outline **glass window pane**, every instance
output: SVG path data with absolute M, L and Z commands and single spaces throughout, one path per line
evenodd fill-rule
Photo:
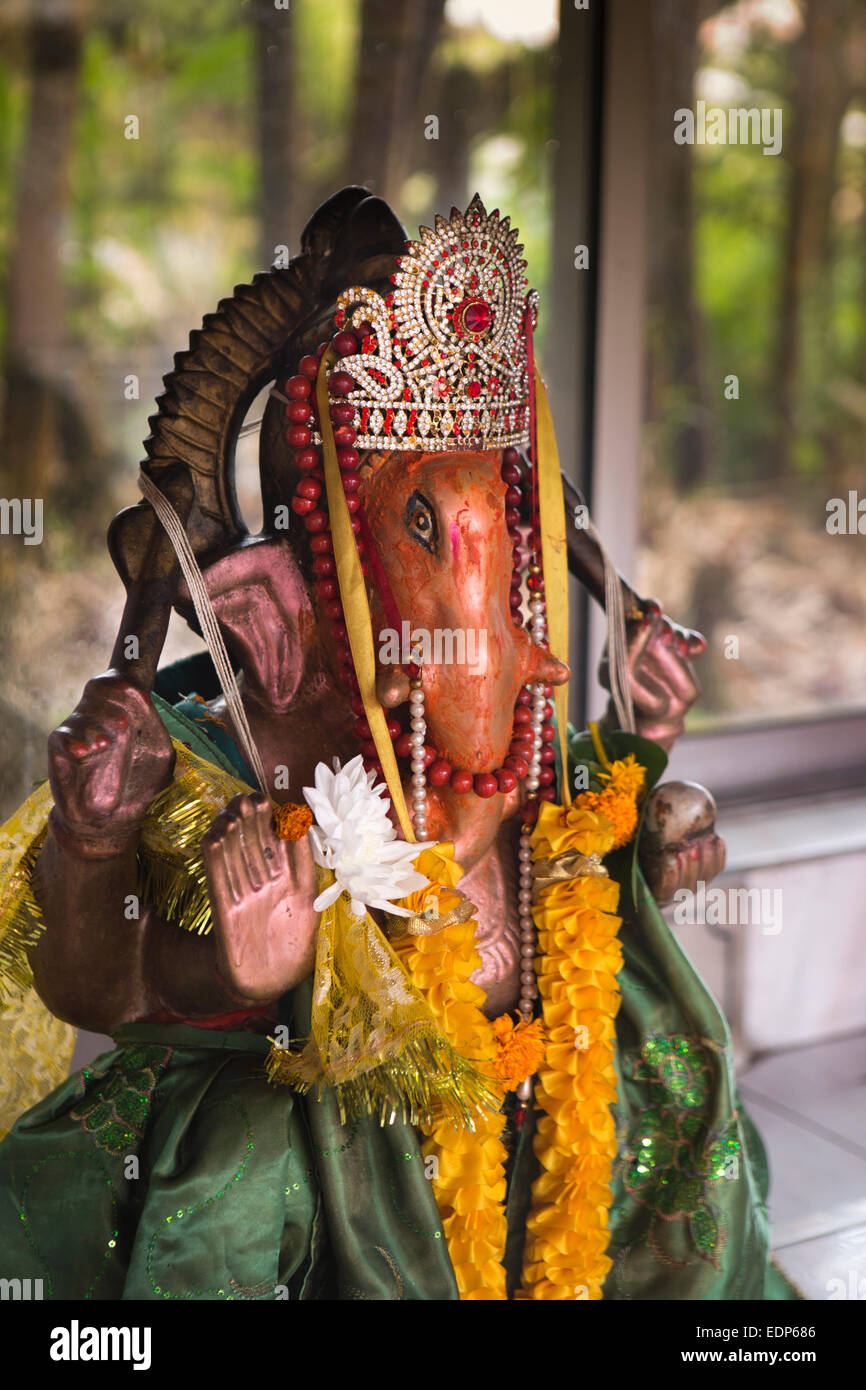
M 866 696 L 866 123 L 863 7 L 819 0 L 770 0 L 713 7 L 659 0 L 653 11 L 650 245 L 646 339 L 647 388 L 638 590 L 662 596 L 667 611 L 704 632 L 711 645 L 700 666 L 704 692 L 690 729 L 864 707 Z

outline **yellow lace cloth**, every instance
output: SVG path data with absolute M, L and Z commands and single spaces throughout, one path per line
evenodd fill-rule
M 348 894 L 344 893 L 320 914 L 309 1042 L 299 1053 L 275 1045 L 268 1058 L 269 1079 L 305 1091 L 313 1086 L 333 1088 L 343 1120 L 348 1114 L 369 1113 L 386 1123 L 397 1114 L 414 1123 L 430 1121 L 435 1114 L 472 1126 L 482 1108 L 497 1110 L 500 1099 L 487 1076 L 445 1038 L 423 993 L 413 984 L 400 958 L 368 912 L 359 917 L 351 911 Z M 334 881 L 331 871 L 319 870 L 320 890 Z

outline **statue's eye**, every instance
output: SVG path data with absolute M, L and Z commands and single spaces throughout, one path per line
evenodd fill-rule
M 405 522 L 410 534 L 431 553 L 435 553 L 438 537 L 438 531 L 435 514 L 432 505 L 420 492 L 416 491 L 410 497 L 406 505 Z

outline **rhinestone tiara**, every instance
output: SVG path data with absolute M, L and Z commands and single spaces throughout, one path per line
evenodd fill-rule
M 527 446 L 529 442 L 529 384 L 524 320 L 528 312 L 537 321 L 537 294 L 528 288 L 517 230 L 495 210 L 489 215 L 477 194 L 464 214 L 453 208 L 449 220 L 437 215 L 434 229 L 421 227 L 419 241 L 409 242 L 392 279 L 395 289 L 384 298 L 367 287 L 351 287 L 339 296 L 335 318 L 339 327 L 355 330 L 361 351 L 343 358 L 333 370 L 349 373 L 355 384 L 344 396 L 356 409 L 357 448 L 372 450 L 468 451 Z

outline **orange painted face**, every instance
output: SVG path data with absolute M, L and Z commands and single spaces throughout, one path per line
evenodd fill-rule
M 501 451 L 478 453 L 409 455 L 396 453 L 374 456 L 362 471 L 361 493 L 365 511 L 401 619 L 410 626 L 413 642 L 428 640 L 422 659 L 428 741 L 452 766 L 476 773 L 500 767 L 509 750 L 517 692 L 529 679 L 566 680 L 568 671 L 531 643 L 526 633 L 512 621 L 509 602 L 512 567 L 512 542 L 504 520 L 505 485 L 500 476 Z M 390 624 L 379 603 L 372 606 L 374 634 L 378 639 Z M 383 642 L 376 641 L 381 654 L 388 651 Z

